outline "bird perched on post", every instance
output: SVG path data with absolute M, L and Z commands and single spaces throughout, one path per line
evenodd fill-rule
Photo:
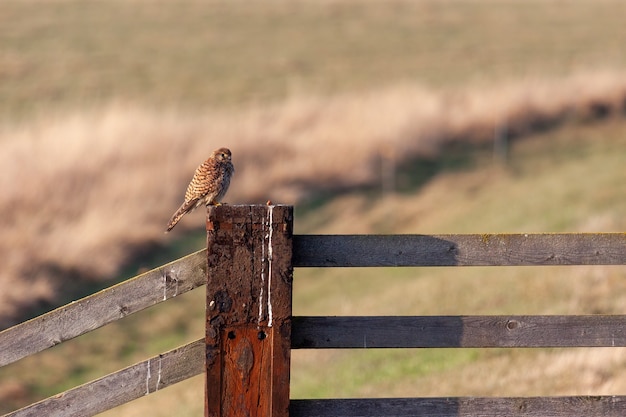
M 221 200 L 227 192 L 234 169 L 232 162 L 232 158 L 231 151 L 226 148 L 219 148 L 213 152 L 209 158 L 197 168 L 190 183 L 186 191 L 184 202 L 171 218 L 167 226 L 167 233 L 171 230 L 185 214 L 190 212 L 203 204 L 210 205 L 219 205 Z

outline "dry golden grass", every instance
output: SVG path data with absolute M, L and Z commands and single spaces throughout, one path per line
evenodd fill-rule
M 437 91 L 409 85 L 364 94 L 289 100 L 277 105 L 230 112 L 209 111 L 192 114 L 169 110 L 155 111 L 118 103 L 100 109 L 63 116 L 44 118 L 28 126 L 5 128 L 0 132 L 2 176 L 0 251 L 4 260 L 4 290 L 0 295 L 0 315 L 5 325 L 13 320 L 18 309 L 53 300 L 67 278 L 96 280 L 111 279 L 136 252 L 172 238 L 163 235 L 164 224 L 178 204 L 193 170 L 217 146 L 229 146 L 233 151 L 237 172 L 226 200 L 231 203 L 274 202 L 294 203 L 320 189 L 333 190 L 380 182 L 380 158 L 391 150 L 397 165 L 421 157 L 436 158 L 449 142 L 490 143 L 496 129 L 504 126 L 513 137 L 571 120 L 593 119 L 604 113 L 623 113 L 626 96 L 626 77 L 618 72 L 576 74 L 562 80 L 535 80 L 454 91 Z M 183 221 L 174 233 L 202 225 L 202 210 Z

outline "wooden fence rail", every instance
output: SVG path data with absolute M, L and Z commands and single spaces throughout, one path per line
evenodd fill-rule
M 473 397 L 429 398 L 401 398 L 355 399 L 299 400 L 292 400 L 290 406 L 290 417 L 380 417 L 384 416 L 405 417 L 416 417 L 420 416 L 439 417 L 569 417 L 577 416 L 622 417 L 626 414 L 626 396 L 577 396 L 572 397 L 477 398 Z
M 204 338 L 148 359 L 126 368 L 15 411 L 4 416 L 7 417 L 67 417 L 71 416 L 82 417 L 89 417 L 113 408 L 133 400 L 158 391 L 169 386 L 199 374 L 204 370 L 204 359 L 205 347 Z
M 526 266 L 549 265 L 626 265 L 626 233 L 575 233 L 555 234 L 477 234 L 455 235 L 312 235 L 294 236 L 293 263 L 294 267 L 372 267 L 427 266 Z
M 89 296 L 61 307 L 50 312 L 0 332 L 0 367 L 11 363 L 81 335 L 124 317 L 187 292 L 206 283 L 206 250 L 201 250 L 177 260 Z
M 11 363 L 207 283 L 207 332 L 206 337 L 11 413 L 6 416 L 90 416 L 206 371 L 208 394 L 205 413 L 212 416 L 236 416 L 249 411 L 252 403 L 266 397 L 269 402 L 248 415 L 271 416 L 424 416 L 547 416 L 626 416 L 626 396 L 506 398 L 444 398 L 288 400 L 289 349 L 366 348 L 569 347 L 626 346 L 626 315 L 520 316 L 339 317 L 291 317 L 291 268 L 309 267 L 583 265 L 626 265 L 626 237 L 624 233 L 417 235 L 374 236 L 370 235 L 292 235 L 292 207 L 283 206 L 221 206 L 209 208 L 207 248 L 39 317 L 0 332 L 0 367 Z M 237 397 L 224 397 L 225 392 L 244 382 Z M 251 374 L 259 376 L 256 387 L 251 390 Z M 246 407 L 228 406 L 237 400 Z
M 297 349 L 316 348 L 341 348 L 469 348 L 526 347 L 611 347 L 626 346 L 626 315 L 589 315 L 585 316 L 441 316 L 393 317 L 293 317 L 291 347 Z

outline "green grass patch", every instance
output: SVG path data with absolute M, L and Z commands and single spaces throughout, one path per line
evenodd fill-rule
M 481 351 L 474 349 L 372 349 L 344 351 L 327 350 L 315 355 L 315 359 L 307 359 L 307 352 L 294 351 L 292 354 L 296 365 L 292 371 L 292 398 L 343 398 L 366 397 L 386 397 L 385 388 L 402 384 L 414 384 L 423 377 L 452 369 L 474 361 L 480 358 Z

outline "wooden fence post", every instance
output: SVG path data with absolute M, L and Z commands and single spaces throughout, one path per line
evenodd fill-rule
M 262 417 L 287 417 L 289 406 L 289 388 L 292 297 L 292 252 L 293 206 L 235 205 L 209 206 L 207 214 L 207 255 L 206 374 L 205 417 L 257 416 Z

